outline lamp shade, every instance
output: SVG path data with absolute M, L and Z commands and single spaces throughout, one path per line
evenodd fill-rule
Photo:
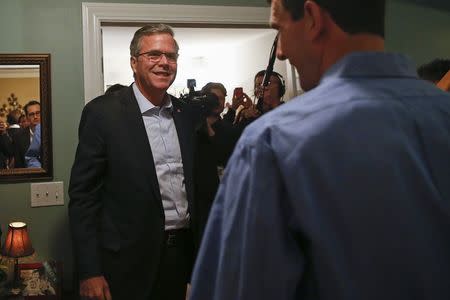
M 32 248 L 31 241 L 28 234 L 27 229 L 27 225 L 22 222 L 13 222 L 9 224 L 9 226 L 4 245 L 3 244 L 2 254 L 9 257 L 16 258 L 28 256 L 34 253 L 34 249 Z

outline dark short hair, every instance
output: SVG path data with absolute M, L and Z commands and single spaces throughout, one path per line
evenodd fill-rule
M 350 34 L 363 33 L 368 33 L 378 35 L 384 37 L 385 31 L 385 4 L 386 0 L 312 0 L 325 10 L 329 12 L 335 23 L 344 31 Z M 284 6 L 290 13 L 294 20 L 298 20 L 302 18 L 304 13 L 303 8 L 306 0 L 281 0 Z
M 7 118 L 7 123 L 11 125 L 14 124 L 18 124 L 19 122 L 20 116 L 22 115 L 22 111 L 19 109 L 15 109 L 8 113 Z
M 211 93 L 212 88 L 213 89 L 217 89 L 221 91 L 225 96 L 227 95 L 227 91 L 223 84 L 222 83 L 214 82 L 210 82 L 206 84 L 201 90 L 202 93 Z
M 28 102 L 24 107 L 25 115 L 28 115 L 28 107 L 34 105 L 39 105 L 40 107 L 40 102 L 39 102 L 35 100 L 32 100 Z
M 107 95 L 109 95 L 115 92 L 127 87 L 127 86 L 117 83 L 112 85 L 107 88 L 104 94 Z
M 442 79 L 442 78 L 450 69 L 450 59 L 446 59 L 436 58 L 430 62 L 422 65 L 419 67 L 417 71 L 420 78 L 430 81 L 435 83 Z

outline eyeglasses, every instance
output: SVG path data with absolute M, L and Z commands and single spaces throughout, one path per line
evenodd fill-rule
M 36 117 L 40 116 L 40 111 L 35 111 L 37 112 L 31 112 L 26 115 L 30 117 L 35 117 L 36 115 Z
M 163 54 L 165 56 L 168 62 L 173 64 L 176 63 L 179 55 L 178 53 L 168 52 L 163 52 L 156 50 L 152 50 L 147 52 L 140 53 L 135 57 L 143 56 L 150 61 L 154 63 L 159 62 L 162 58 Z

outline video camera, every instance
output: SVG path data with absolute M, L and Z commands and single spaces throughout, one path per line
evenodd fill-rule
M 189 94 L 184 94 L 180 96 L 180 99 L 190 105 L 196 110 L 204 117 L 212 116 L 216 115 L 215 111 L 220 105 L 219 99 L 215 94 L 211 93 L 204 93 L 201 91 L 195 91 L 196 83 L 196 79 L 187 79 L 187 86 L 189 90 Z

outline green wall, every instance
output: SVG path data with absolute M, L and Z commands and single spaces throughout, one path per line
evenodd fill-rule
M 0 53 L 51 53 L 52 112 L 53 138 L 54 180 L 64 182 L 66 206 L 30 208 L 30 183 L 0 185 L 0 224 L 4 233 L 9 222 L 13 220 L 22 220 L 28 223 L 32 241 L 40 259 L 53 258 L 64 262 L 66 287 L 70 281 L 72 275 L 71 248 L 68 230 L 67 211 L 67 190 L 71 167 L 77 142 L 77 128 L 83 105 L 83 80 L 81 0 L 2 0 L 0 4 Z M 387 39 L 387 46 L 389 50 L 408 53 L 418 65 L 436 57 L 450 57 L 450 34 L 448 26 L 443 26 L 450 23 L 450 13 L 395 1 L 388 6 Z M 223 0 L 185 1 L 166 1 L 167 4 L 229 5 L 256 6 L 266 6 L 266 0 L 241 0 L 227 1 Z M 158 1 L 102 1 L 98 0 L 89 2 L 156 3 Z
M 426 6 L 412 4 L 396 1 L 389 1 L 387 13 L 386 34 L 386 46 L 388 50 L 408 54 L 418 66 L 428 62 L 435 58 L 450 58 L 450 10 L 440 10 L 424 7 Z

